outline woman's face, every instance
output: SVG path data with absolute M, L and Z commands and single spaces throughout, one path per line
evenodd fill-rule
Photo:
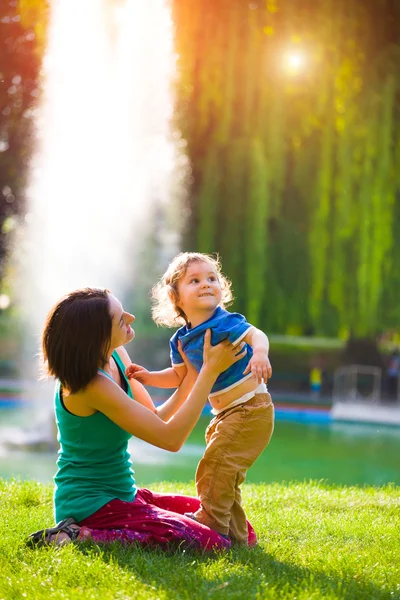
M 124 310 L 119 300 L 109 293 L 109 309 L 112 322 L 111 338 L 110 347 L 112 350 L 129 342 L 134 338 L 135 334 L 134 330 L 129 325 L 134 322 L 135 318 L 133 315 L 125 311 Z

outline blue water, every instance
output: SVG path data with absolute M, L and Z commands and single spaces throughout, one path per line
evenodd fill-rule
M 319 420 L 298 422 L 288 419 L 288 413 L 277 412 L 277 418 L 271 443 L 248 472 L 247 482 L 270 482 L 316 480 L 324 479 L 332 483 L 351 485 L 380 485 L 388 483 L 400 484 L 400 428 L 396 427 L 328 422 L 326 415 L 317 414 Z M 153 447 L 139 440 L 133 439 L 130 447 L 138 484 L 142 486 L 158 481 L 172 480 L 185 482 L 193 480 L 196 467 L 204 449 L 204 432 L 210 417 L 204 415 L 179 453 L 171 453 Z M 33 452 L 23 448 L 9 450 L 3 443 L 20 421 L 20 416 L 14 409 L 1 409 L 0 414 L 0 477 L 13 477 L 51 482 L 55 469 L 57 451 Z

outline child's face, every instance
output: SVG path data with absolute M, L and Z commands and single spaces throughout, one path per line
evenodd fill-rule
M 205 318 L 209 318 L 221 301 L 222 295 L 221 289 L 217 274 L 213 266 L 206 262 L 193 262 L 189 266 L 185 274 L 178 283 L 178 305 L 186 315 L 190 322 L 194 317 L 204 312 Z

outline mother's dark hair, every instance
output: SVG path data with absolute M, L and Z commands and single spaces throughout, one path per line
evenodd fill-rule
M 95 288 L 84 288 L 72 292 L 63 297 L 50 311 L 46 319 L 42 337 L 42 351 L 48 374 L 52 375 L 59 379 L 63 387 L 74 393 L 84 388 L 95 376 L 99 368 L 107 362 L 110 345 L 112 325 L 112 320 L 109 310 L 109 291 Z

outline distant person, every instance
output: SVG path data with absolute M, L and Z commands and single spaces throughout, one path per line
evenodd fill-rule
M 164 547 L 179 546 L 206 550 L 228 548 L 230 542 L 208 527 L 184 515 L 188 511 L 198 511 L 199 499 L 173 494 L 167 495 L 136 487 L 127 443 L 132 435 L 156 446 L 175 452 L 179 450 L 200 417 L 205 402 L 219 374 L 242 360 L 245 350 L 225 340 L 212 348 L 210 341 L 210 332 L 206 332 L 202 367 L 198 375 L 183 354 L 181 360 L 187 365 L 179 389 L 158 409 L 144 387 L 136 380 L 129 383 L 124 373 L 131 360 L 123 346 L 134 338 L 134 332 L 130 325 L 136 318 L 124 310 L 120 302 L 106 290 L 87 288 L 70 293 L 57 302 L 48 315 L 42 337 L 43 355 L 49 374 L 56 377 L 55 410 L 60 448 L 55 485 L 54 504 L 57 526 L 33 533 L 27 541 L 31 544 L 63 544 L 76 540 L 92 539 L 96 542 L 123 541 Z M 249 542 L 255 543 L 256 537 L 249 524 Z
M 179 343 L 189 360 L 199 372 L 203 367 L 203 349 L 205 332 L 210 328 L 212 345 L 227 339 L 235 345 L 245 341 L 247 354 L 218 377 L 209 394 L 209 399 L 214 417 L 206 431 L 206 449 L 196 471 L 196 488 L 201 504 L 197 511 L 188 514 L 198 522 L 208 526 L 238 544 L 249 544 L 245 513 L 242 507 L 240 486 L 245 479 L 247 471 L 268 444 L 272 435 L 274 423 L 274 409 L 266 384 L 272 373 L 269 357 L 269 344 L 267 336 L 263 332 L 249 324 L 243 315 L 228 312 L 224 307 L 232 300 L 230 283 L 222 273 L 218 259 L 206 254 L 184 252 L 175 257 L 159 282 L 153 290 L 153 318 L 157 324 L 168 326 L 184 325 L 171 337 L 170 344 L 172 367 L 158 372 L 150 372 L 135 364 L 127 369 L 127 376 L 135 378 L 145 385 L 166 388 L 179 386 L 186 376 L 187 368 L 179 353 Z
M 318 366 L 313 366 L 310 371 L 309 378 L 311 395 L 315 397 L 320 396 L 322 385 L 322 369 Z
M 387 384 L 388 394 L 391 399 L 397 399 L 398 395 L 398 384 L 400 368 L 400 359 L 399 350 L 397 349 L 392 352 L 387 369 Z

